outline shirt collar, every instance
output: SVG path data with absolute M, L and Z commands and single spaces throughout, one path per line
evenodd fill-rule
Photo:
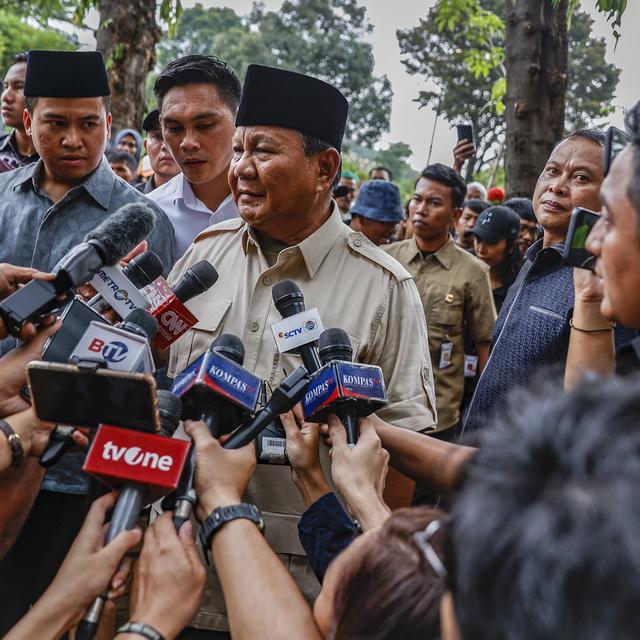
M 10 133 L 3 136 L 0 140 L 0 150 L 4 151 L 8 147 L 15 152 L 15 148 L 13 143 L 13 139 L 15 135 L 15 130 Z
M 541 238 L 532 244 L 526 252 L 525 256 L 527 260 L 534 261 L 538 254 L 543 250 L 544 238 Z M 561 257 L 563 252 L 565 241 L 564 240 L 546 248 L 556 251 Z
M 325 258 L 345 228 L 338 207 L 332 199 L 331 204 L 332 209 L 329 217 L 325 223 L 308 237 L 295 246 L 301 254 L 305 263 L 309 275 L 312 279 Z M 245 225 L 243 237 L 243 247 L 246 254 L 251 243 L 259 249 L 259 244 L 254 233 L 249 225 Z
M 108 210 L 112 192 L 115 181 L 115 175 L 104 155 L 98 166 L 81 185 L 74 187 L 74 189 L 83 188 L 103 209 Z M 25 168 L 22 178 L 17 181 L 13 187 L 13 191 L 20 187 L 24 188 L 29 182 L 35 192 L 39 193 L 38 181 L 45 164 L 41 157 L 37 162 Z
M 445 269 L 449 270 L 451 267 L 455 258 L 456 247 L 451 237 L 449 237 L 443 246 L 435 253 L 431 254 Z M 411 243 L 408 247 L 408 253 L 407 257 L 409 262 L 422 257 L 422 252 L 418 246 L 415 236 L 412 236 Z

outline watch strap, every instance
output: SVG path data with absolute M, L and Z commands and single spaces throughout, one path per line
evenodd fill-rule
M 133 622 L 129 621 L 117 629 L 117 633 L 131 633 L 139 635 L 148 639 L 149 640 L 165 640 L 164 636 L 148 624 L 141 622 Z
M 237 519 L 247 519 L 255 523 L 260 531 L 264 533 L 264 521 L 261 513 L 255 505 L 246 503 L 236 504 L 217 508 L 205 519 L 199 532 L 200 541 L 208 563 L 211 562 L 210 552 L 211 540 L 216 533 L 227 523 Z
M 25 455 L 24 449 L 20 437 L 6 420 L 0 418 L 0 429 L 5 435 L 7 437 L 8 443 L 11 449 L 12 459 L 12 466 L 18 467 L 23 463 Z

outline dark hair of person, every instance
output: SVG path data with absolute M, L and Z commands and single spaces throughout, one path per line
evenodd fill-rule
M 389 176 L 389 181 L 393 181 L 393 172 L 387 167 L 380 165 L 381 166 L 376 166 L 369 170 L 369 178 L 371 178 L 372 173 L 375 171 L 385 171 Z
M 479 215 L 486 209 L 491 206 L 489 202 L 477 199 L 471 199 L 463 201 L 462 208 L 468 208 L 475 213 Z
M 465 198 L 467 187 L 461 176 L 453 169 L 441 163 L 435 163 L 426 167 L 420 175 L 416 183 L 422 178 L 425 178 L 443 184 L 452 188 L 452 203 L 454 207 L 462 207 Z
M 625 125 L 630 138 L 630 142 L 633 152 L 634 169 L 632 178 L 629 182 L 627 193 L 628 197 L 638 216 L 640 216 L 640 101 L 628 111 L 625 120 Z
M 11 66 L 15 65 L 16 64 L 20 64 L 27 63 L 28 58 L 28 54 L 25 52 L 20 52 L 15 54 L 12 58 Z
M 369 534 L 368 542 L 343 570 L 334 596 L 334 621 L 326 640 L 343 640 L 360 638 L 370 640 L 435 640 L 440 638 L 439 613 L 440 601 L 446 589 L 446 580 L 438 576 L 415 540 L 414 534 L 422 531 L 433 521 L 443 515 L 434 509 L 421 507 L 396 510 L 381 528 Z M 441 530 L 435 533 L 429 541 L 439 558 L 443 557 L 446 532 Z
M 331 144 L 316 137 L 306 134 L 301 134 L 303 143 L 304 153 L 307 157 L 313 156 L 330 148 L 334 148 L 334 145 Z M 339 184 L 342 167 L 342 163 L 341 161 L 331 186 L 332 190 Z
M 25 96 L 25 107 L 30 114 L 32 115 L 36 105 L 39 98 L 34 96 Z M 106 96 L 101 96 L 100 98 L 103 104 L 106 114 L 110 114 L 111 102 L 111 96 L 110 95 Z
M 514 283 L 522 266 L 524 261 L 519 246 L 516 240 L 506 239 L 505 259 L 499 266 L 499 276 L 503 287 L 509 287 Z
M 211 84 L 216 88 L 221 98 L 233 114 L 237 112 L 241 94 L 241 84 L 237 75 L 227 63 L 217 57 L 209 55 L 197 55 L 193 54 L 179 58 L 168 63 L 154 83 L 153 92 L 160 110 L 163 98 L 169 90 L 177 86 L 183 86 L 193 84 Z
M 516 392 L 502 416 L 480 434 L 480 450 L 467 466 L 464 484 L 454 503 L 447 541 L 447 567 L 461 635 L 466 640 L 547 640 L 589 638 L 636 639 L 640 628 L 640 572 L 637 567 L 640 556 L 640 420 L 640 378 L 604 380 L 593 376 L 565 395 L 561 382 Z
M 602 147 L 604 147 L 605 141 L 605 135 L 602 130 L 594 128 L 584 128 L 573 131 L 563 138 L 556 146 L 557 147 L 561 143 L 567 140 L 579 138 L 589 140 L 597 144 Z
M 134 175 L 136 174 L 137 170 L 136 162 L 134 157 L 127 152 L 115 150 L 114 151 L 110 151 L 106 154 L 108 162 L 116 162 L 118 163 L 123 162 L 127 164 L 131 169 Z
M 537 219 L 535 215 L 531 199 L 524 197 L 513 197 L 502 204 L 502 205 L 510 208 L 517 213 L 520 218 L 528 221 L 537 223 Z

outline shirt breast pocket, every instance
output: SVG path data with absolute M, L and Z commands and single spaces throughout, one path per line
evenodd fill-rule
M 464 323 L 464 303 L 462 297 L 456 293 L 446 293 L 440 298 L 434 301 L 428 315 L 428 325 L 446 329 L 448 334 L 457 334 L 462 332 Z
M 189 310 L 198 319 L 198 323 L 177 342 L 171 349 L 176 351 L 173 370 L 179 373 L 210 347 L 212 340 L 221 333 L 223 321 L 232 303 L 231 299 L 214 298 L 201 296 L 188 303 Z

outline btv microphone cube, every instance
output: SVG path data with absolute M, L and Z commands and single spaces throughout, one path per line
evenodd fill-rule
M 171 391 L 183 399 L 183 417 L 188 418 L 199 419 L 196 411 L 201 396 L 208 395 L 213 391 L 219 396 L 223 397 L 242 409 L 253 413 L 256 408 L 263 380 L 230 359 L 215 351 L 207 351 L 204 355 L 193 363 L 177 376 Z
M 117 488 L 126 482 L 136 482 L 146 485 L 150 490 L 148 501 L 153 502 L 177 487 L 191 446 L 190 442 L 129 429 L 125 429 L 102 424 L 96 434 L 90 447 L 83 467 L 84 471 L 96 477 L 109 486 Z
M 344 361 L 334 360 L 315 373 L 311 378 L 304 397 L 303 406 L 305 419 L 311 422 L 322 423 L 326 422 L 329 414 L 333 413 L 348 404 L 356 408 L 359 416 L 366 416 L 374 412 L 387 404 L 387 397 L 381 367 Z
M 98 322 L 92 321 L 71 354 L 70 359 L 78 361 L 99 359 L 103 361 L 108 369 L 134 373 L 153 373 L 155 369 L 148 341 L 143 337 L 122 329 Z

